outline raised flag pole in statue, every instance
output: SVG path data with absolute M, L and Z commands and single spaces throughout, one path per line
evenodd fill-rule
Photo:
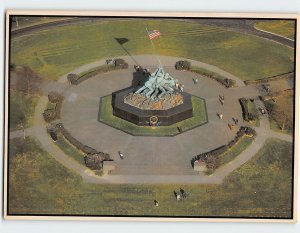
M 152 40 L 161 36 L 161 33 L 157 30 L 148 31 L 146 27 L 147 36 L 150 40 L 153 51 L 158 62 L 158 67 L 153 73 L 143 72 L 144 69 L 135 69 L 139 78 L 146 79 L 145 83 L 142 85 L 137 87 L 135 86 L 114 92 L 112 97 L 113 115 L 122 119 L 140 126 L 168 126 L 184 120 L 193 117 L 193 109 L 191 95 L 183 91 L 183 85 L 179 84 L 178 81 L 165 72 Z M 124 39 L 117 38 L 118 44 L 123 44 Z
M 149 32 L 147 28 L 146 29 L 149 38 L 154 52 L 156 57 L 159 64 L 159 67 L 150 75 L 148 79 L 143 86 L 138 89 L 135 93 L 143 96 L 150 99 L 155 100 L 159 99 L 164 98 L 168 95 L 172 97 L 173 93 L 175 97 L 175 90 L 179 90 L 182 91 L 182 85 L 178 84 L 178 80 L 173 79 L 169 74 L 164 71 L 162 64 L 156 52 L 156 50 L 154 44 L 152 40 L 160 36 L 161 34 L 158 30 L 154 30 Z M 176 96 L 178 100 L 178 92 Z

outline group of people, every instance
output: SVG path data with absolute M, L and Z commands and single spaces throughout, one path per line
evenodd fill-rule
M 178 201 L 182 199 L 183 199 L 187 198 L 188 194 L 184 189 L 180 188 L 179 191 L 179 192 L 175 190 L 173 192 L 176 199 Z M 159 202 L 155 199 L 154 201 L 154 205 L 157 207 L 159 206 Z
M 238 118 L 236 118 L 232 117 L 232 119 L 234 123 L 235 124 L 228 123 L 228 126 L 230 130 L 233 130 L 238 123 Z
M 238 118 L 232 117 L 233 123 L 232 125 L 232 123 L 228 123 L 228 126 L 230 130 L 233 130 L 238 123 L 239 119 L 238 121 Z M 225 99 L 224 95 L 219 95 L 219 100 L 222 105 L 225 103 Z M 218 116 L 220 120 L 222 120 L 224 116 L 223 113 L 217 113 L 217 117 Z
M 219 95 L 219 100 L 222 105 L 224 105 L 225 101 L 225 99 L 224 95 Z
M 181 198 L 185 199 L 187 196 L 187 194 L 184 189 L 180 188 L 179 192 L 178 192 L 174 190 L 174 194 L 176 198 L 176 199 L 178 202 Z

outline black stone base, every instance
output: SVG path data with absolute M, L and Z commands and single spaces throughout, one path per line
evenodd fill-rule
M 191 99 L 191 95 L 185 92 L 181 93 L 183 96 L 183 104 L 177 106 L 173 108 L 166 110 L 143 110 L 125 103 L 124 102 L 124 97 L 129 93 L 138 89 L 138 87 L 132 87 L 124 89 L 119 91 L 112 93 L 112 97 L 113 115 L 133 123 L 137 125 L 144 126 L 148 126 L 152 124 L 150 118 L 154 119 L 158 119 L 157 125 L 167 126 L 189 118 L 193 116 L 193 111 Z

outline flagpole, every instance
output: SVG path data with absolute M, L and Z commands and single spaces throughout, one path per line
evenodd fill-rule
M 153 42 L 149 37 L 149 32 L 146 26 L 146 30 L 148 38 L 149 38 L 154 52 L 157 60 L 161 68 L 162 68 L 162 64 L 157 53 Z

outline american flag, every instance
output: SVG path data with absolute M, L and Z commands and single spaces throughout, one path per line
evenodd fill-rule
M 148 35 L 150 39 L 151 40 L 155 38 L 160 36 L 162 34 L 157 30 L 152 30 L 154 31 L 150 31 L 148 34 Z

